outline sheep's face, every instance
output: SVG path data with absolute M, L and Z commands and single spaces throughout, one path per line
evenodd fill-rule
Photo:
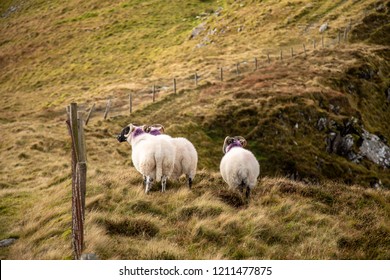
M 155 136 L 159 135 L 164 134 L 164 126 L 163 126 L 159 124 L 152 124 L 154 125 L 146 126 L 145 131 L 146 132 L 152 135 L 156 135 Z
M 134 124 L 129 124 L 129 125 L 123 128 L 121 132 L 117 137 L 117 140 L 120 142 L 125 142 L 127 141 L 129 137 L 135 137 L 140 134 L 144 133 L 144 130 L 145 126 L 138 126 Z
M 223 152 L 224 154 L 230 151 L 230 149 L 231 149 L 235 147 L 245 147 L 247 143 L 247 141 L 241 136 L 235 136 L 233 137 L 227 136 L 225 139 L 223 147 Z

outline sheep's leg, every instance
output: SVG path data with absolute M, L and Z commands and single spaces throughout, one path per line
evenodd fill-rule
M 251 189 L 250 188 L 248 185 L 246 188 L 246 199 L 249 200 L 250 194 Z
M 243 193 L 243 191 L 246 185 L 244 181 L 244 179 L 238 187 L 241 193 Z
M 143 177 L 143 186 L 145 186 L 146 188 L 147 178 L 144 174 Z
M 189 175 L 188 178 L 188 185 L 190 190 L 192 187 L 192 183 L 193 181 L 191 177 Z
M 165 192 L 166 190 L 166 186 L 167 178 L 164 174 L 164 176 L 162 176 L 161 181 L 162 188 L 162 192 Z
M 149 191 L 151 187 L 153 180 L 153 179 L 148 176 L 146 178 L 146 184 L 145 193 L 147 194 Z

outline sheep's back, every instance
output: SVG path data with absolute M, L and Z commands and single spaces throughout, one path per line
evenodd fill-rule
M 225 154 L 221 161 L 220 168 L 221 175 L 225 182 L 231 187 L 237 188 L 243 181 L 247 183 L 251 188 L 255 186 L 260 172 L 260 167 L 258 162 L 252 152 L 243 148 L 232 148 L 229 152 Z
M 174 170 L 172 174 L 172 178 L 177 178 L 184 174 L 191 176 L 193 178 L 195 175 L 197 166 L 198 158 L 197 152 L 193 144 L 187 139 L 182 137 L 172 138 L 172 142 L 176 148 L 176 154 Z

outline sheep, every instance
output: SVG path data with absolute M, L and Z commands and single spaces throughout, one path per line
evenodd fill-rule
M 249 200 L 251 190 L 256 186 L 258 177 L 260 172 L 260 166 L 252 152 L 244 148 L 248 142 L 243 137 L 239 136 L 232 137 L 228 136 L 224 139 L 223 150 L 224 155 L 220 163 L 220 172 L 224 181 L 228 184 L 230 188 L 239 189 L 242 193 L 244 188 L 246 188 L 246 199 Z
M 161 180 L 162 192 L 166 191 L 166 181 L 168 177 L 170 177 L 173 171 L 176 151 L 174 146 L 170 142 L 163 138 L 157 138 L 145 132 L 145 126 L 138 126 L 130 124 L 122 129 L 121 133 L 116 137 L 119 142 L 123 142 L 127 141 L 132 147 L 132 161 L 136 170 L 142 174 L 146 178 L 145 187 L 145 193 L 148 193 L 154 180 L 158 182 Z
M 176 150 L 176 154 L 173 172 L 171 176 L 172 179 L 178 179 L 181 175 L 185 175 L 188 181 L 188 185 L 191 190 L 192 184 L 196 173 L 198 158 L 197 152 L 193 144 L 187 139 L 183 137 L 179 137 L 173 138 L 171 136 L 164 134 L 164 127 L 159 124 L 148 126 L 145 131 L 154 136 L 162 137 L 171 141 L 171 143 L 175 146 Z

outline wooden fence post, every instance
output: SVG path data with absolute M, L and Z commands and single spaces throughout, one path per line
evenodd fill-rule
M 132 93 L 130 93 L 129 96 L 129 113 L 132 114 Z
M 81 198 L 82 215 L 83 221 L 84 223 L 85 217 L 85 207 L 86 185 L 86 176 L 87 168 L 86 163 L 87 159 L 86 152 L 86 145 L 84 131 L 84 124 L 82 115 L 78 111 L 78 120 L 77 118 L 78 125 L 77 130 L 78 128 L 79 146 L 79 157 L 77 165 L 76 174 L 77 172 L 77 179 L 79 186 Z
M 173 90 L 176 95 L 177 88 L 176 87 L 176 78 L 174 78 L 173 81 Z
M 89 112 L 85 121 L 85 125 L 87 125 L 91 116 L 92 113 L 95 107 L 95 103 L 94 103 L 89 111 Z
M 73 103 L 68 107 L 69 111 L 67 123 L 69 132 L 72 140 L 72 244 L 74 252 L 74 259 L 80 259 L 84 246 L 84 230 L 85 208 L 86 180 L 86 161 L 85 140 L 83 128 L 83 120 L 81 114 L 78 114 L 77 109 L 77 103 Z
M 291 56 L 293 59 L 294 55 L 294 51 L 292 46 L 291 48 Z
M 283 60 L 283 53 L 281 49 L 280 51 L 280 58 L 282 62 Z
M 78 131 L 77 112 L 77 103 L 71 103 L 70 108 L 70 119 L 71 133 L 73 144 L 74 149 L 76 158 L 76 162 L 79 161 L 80 156 L 79 153 L 79 145 L 78 141 L 79 141 Z
M 107 102 L 107 103 L 104 115 L 104 120 L 106 120 L 107 116 L 111 106 L 111 100 L 110 98 Z

